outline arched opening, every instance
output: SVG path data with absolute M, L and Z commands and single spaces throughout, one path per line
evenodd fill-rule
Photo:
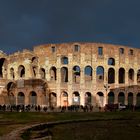
M 128 78 L 129 82 L 133 82 L 134 80 L 134 70 L 133 69 L 129 69 L 128 76 Z
M 85 105 L 91 105 L 91 101 L 92 97 L 90 92 L 86 92 L 85 95 Z
M 73 105 L 80 105 L 80 96 L 79 92 L 74 92 L 73 95 Z
M 78 83 L 80 83 L 80 67 L 78 66 L 74 66 L 73 69 L 73 82 Z
M 61 70 L 61 82 L 68 82 L 68 68 L 66 67 L 62 67 Z
M 67 107 L 68 105 L 68 96 L 67 92 L 63 91 L 65 92 L 62 92 L 61 97 L 61 106 L 63 106 Z
M 97 82 L 103 82 L 104 80 L 104 68 L 102 66 L 98 66 L 96 70 L 96 76 Z
M 102 92 L 98 92 L 97 95 L 97 100 L 96 98 L 97 102 L 97 103 L 99 107 L 103 107 L 104 105 L 104 94 Z
M 109 92 L 108 95 L 108 104 L 114 104 L 114 93 L 113 92 Z
M 137 83 L 140 83 L 140 68 L 137 73 Z
M 136 99 L 136 106 L 139 106 L 140 108 L 140 93 L 138 93 Z
M 11 105 L 16 105 L 16 100 L 14 95 L 11 91 L 11 93 L 8 93 L 8 98 L 10 106 Z
M 110 84 L 115 83 L 115 70 L 113 68 L 109 68 L 108 73 L 108 83 Z
M 84 71 L 85 77 L 85 81 L 91 81 L 92 79 L 92 67 L 90 66 L 86 66 Z
M 17 98 L 17 104 L 20 105 L 24 105 L 25 103 L 25 96 L 23 92 L 19 92 Z
M 31 61 L 32 61 L 32 75 L 35 79 L 37 77 L 38 69 L 38 58 L 37 57 L 33 57 Z
M 108 65 L 113 65 L 114 67 L 115 63 L 115 59 L 113 58 L 109 58 L 108 61 Z
M 6 71 L 6 65 L 5 67 L 6 63 L 6 59 L 4 58 L 0 58 L 0 78 L 3 78 L 4 74 L 5 69 Z
M 15 77 L 14 68 L 10 68 L 10 75 L 11 79 L 14 79 Z
M 45 74 L 46 76 L 45 70 L 46 69 L 42 68 L 40 70 L 40 75 L 42 79 L 45 79 Z
M 119 71 L 119 83 L 125 83 L 125 72 L 124 68 L 120 68 Z
M 38 67 L 37 66 L 33 66 L 32 69 L 33 77 L 36 78 L 37 76 Z
M 61 58 L 61 63 L 65 65 L 68 64 L 68 57 L 64 56 Z
M 50 78 L 51 81 L 56 81 L 57 79 L 57 72 L 56 67 L 51 67 L 50 72 L 50 76 L 51 80 Z
M 53 92 L 49 94 L 49 97 L 50 107 L 56 107 L 57 105 L 57 97 L 56 93 Z
M 125 102 L 125 97 L 123 92 L 120 92 L 118 96 L 118 103 L 124 104 Z
M 128 104 L 129 106 L 133 105 L 133 93 L 129 92 L 131 93 L 128 93 Z
M 31 93 L 30 91 L 29 100 L 29 104 L 32 105 L 37 105 L 37 96 L 36 92 L 32 91 Z
M 25 67 L 22 65 L 20 65 L 18 69 L 18 74 L 20 78 L 24 78 L 25 76 Z

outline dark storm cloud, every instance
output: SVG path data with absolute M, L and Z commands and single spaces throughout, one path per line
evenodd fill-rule
M 65 42 L 80 41 L 87 42 L 85 41 L 96 42 L 100 42 L 120 44 L 129 45 L 136 47 L 140 47 L 140 27 L 139 29 L 140 21 L 140 7 L 139 9 L 140 1 L 138 0 L 116 0 L 118 1 L 110 0 L 0 0 L 0 49 L 1 49 L 7 52 L 13 52 L 17 50 L 21 50 L 24 48 L 32 48 L 32 46 L 45 43 L 56 43 Z

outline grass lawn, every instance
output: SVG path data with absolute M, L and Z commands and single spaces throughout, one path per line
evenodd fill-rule
M 53 140 L 106 140 L 104 139 L 113 140 L 118 140 L 124 139 L 122 140 L 136 139 L 134 140 L 140 139 L 140 112 L 132 112 L 126 111 L 124 112 L 101 112 L 85 113 L 81 112 L 77 113 L 73 112 L 61 113 L 50 113 L 28 112 L 0 112 L 0 135 L 2 135 L 11 132 L 11 131 L 16 129 L 16 128 L 28 125 L 41 123 L 46 122 L 62 120 L 67 120 L 86 119 L 92 119 L 92 121 L 79 123 L 71 123 L 55 125 L 49 130 L 51 131 L 53 136 Z M 39 135 L 44 132 L 47 131 L 47 128 L 41 131 L 32 131 L 30 132 L 30 136 L 25 138 L 26 140 L 31 138 L 32 137 Z

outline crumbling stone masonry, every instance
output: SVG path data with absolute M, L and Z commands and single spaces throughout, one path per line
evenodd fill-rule
M 74 43 L 52 44 L 47 44 L 34 47 L 33 51 L 25 50 L 21 52 L 15 52 L 14 54 L 8 55 L 0 51 L 0 104 L 22 104 L 26 105 L 31 104 L 31 105 L 54 106 L 83 105 L 90 105 L 103 107 L 106 103 L 120 103 L 128 105 L 140 105 L 140 49 L 132 48 L 123 46 L 107 44 L 95 43 L 80 43 L 76 42 Z

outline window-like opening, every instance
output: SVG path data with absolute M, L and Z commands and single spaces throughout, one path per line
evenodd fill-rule
M 108 61 L 108 65 L 113 65 L 114 67 L 115 63 L 115 59 L 113 58 L 109 58 Z
M 120 54 L 124 54 L 124 48 L 119 48 L 119 52 Z
M 68 96 L 67 92 L 63 91 L 65 92 L 62 92 L 61 97 L 61 106 L 63 106 L 67 107 L 68 105 Z
M 114 104 L 114 93 L 113 92 L 109 92 L 108 95 L 108 104 Z
M 137 73 L 137 83 L 140 83 L 140 68 Z
M 98 66 L 96 70 L 96 76 L 97 82 L 103 82 L 104 80 L 104 68 L 102 66 Z
M 20 65 L 18 69 L 18 73 L 20 78 L 24 78 L 25 76 L 25 67 L 22 65 Z
M 0 78 L 3 78 L 4 74 L 3 76 L 3 72 L 5 71 L 4 62 L 5 64 L 5 58 L 1 58 L 0 61 Z
M 86 92 L 85 95 L 85 105 L 91 105 L 91 99 L 92 97 L 90 92 Z
M 133 105 L 133 93 L 129 92 L 131 93 L 128 93 L 128 104 L 129 106 Z
M 33 90 L 30 94 L 29 99 L 29 104 L 32 105 L 37 105 L 37 95 Z
M 36 77 L 37 75 L 37 70 L 38 70 L 37 66 L 33 66 L 32 68 L 33 72 L 33 77 Z
M 50 70 L 50 77 L 51 79 L 49 80 L 53 81 L 57 80 L 57 72 L 56 67 L 52 67 Z
M 125 72 L 124 68 L 120 68 L 119 71 L 119 83 L 125 83 Z
M 140 93 L 138 93 L 136 99 L 136 106 L 140 107 Z
M 131 48 L 129 51 L 129 55 L 133 55 L 133 50 Z
M 133 82 L 134 80 L 134 70 L 133 69 L 129 69 L 129 70 L 128 74 L 129 82 Z
M 85 69 L 84 73 L 85 75 L 85 81 L 91 81 L 92 79 L 92 67 L 90 66 L 86 66 Z
M 10 75 L 11 79 L 14 79 L 15 78 L 14 69 L 15 68 L 10 68 Z
M 80 50 L 80 46 L 78 45 L 74 45 L 74 50 L 75 52 L 79 52 Z
M 124 104 L 125 100 L 125 97 L 123 92 L 120 92 L 118 96 L 118 103 Z
M 56 107 L 57 105 L 57 97 L 56 93 L 53 92 L 49 94 L 49 99 L 50 107 Z
M 53 46 L 51 48 L 52 53 L 56 52 L 56 48 L 57 47 Z
M 17 104 L 20 105 L 24 105 L 25 103 L 25 97 L 23 92 L 19 92 L 18 95 L 17 100 Z
M 65 56 L 61 58 L 61 63 L 66 65 L 67 63 L 68 65 L 68 57 L 65 57 Z
M 104 94 L 102 92 L 98 92 L 97 95 L 97 103 L 99 107 L 103 107 L 104 105 Z
M 98 55 L 103 55 L 103 47 L 98 47 Z
M 80 105 L 80 96 L 79 92 L 74 92 L 73 95 L 73 105 Z
M 68 68 L 66 67 L 62 67 L 61 70 L 61 82 L 68 82 Z
M 45 79 L 45 74 L 46 76 L 45 69 L 43 68 L 40 69 L 40 74 L 42 79 Z
M 113 68 L 109 68 L 108 73 L 108 83 L 110 84 L 115 83 L 115 70 Z
M 73 69 L 73 82 L 78 83 L 80 82 L 80 67 L 78 66 L 74 66 Z

